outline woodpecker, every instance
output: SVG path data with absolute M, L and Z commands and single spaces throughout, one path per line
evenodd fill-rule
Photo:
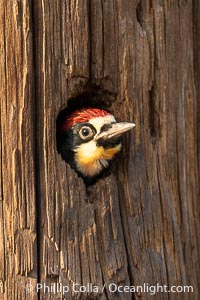
M 65 118 L 59 130 L 59 151 L 62 157 L 72 168 L 76 170 L 78 174 L 86 180 L 96 178 L 103 170 L 109 166 L 109 163 L 121 149 L 121 135 L 133 128 L 136 124 L 125 122 L 117 123 L 115 117 L 106 110 L 95 108 L 83 108 L 73 112 Z

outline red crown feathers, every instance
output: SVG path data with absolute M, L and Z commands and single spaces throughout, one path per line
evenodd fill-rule
M 61 128 L 61 132 L 63 132 L 69 130 L 74 124 L 78 123 L 82 123 L 87 122 L 93 118 L 107 116 L 105 115 L 110 115 L 110 113 L 104 110 L 95 108 L 82 108 L 84 109 L 77 110 L 68 116 L 67 117 L 63 124 Z

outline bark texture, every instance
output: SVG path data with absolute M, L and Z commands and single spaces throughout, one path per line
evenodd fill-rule
M 31 283 L 34 288 L 37 281 L 37 260 L 36 237 L 35 183 L 35 160 L 34 156 L 35 148 L 35 130 L 34 107 L 35 106 L 34 87 L 33 48 L 33 41 L 31 20 L 32 8 L 29 2 L 25 1 L 0 1 L 0 94 L 1 100 L 0 104 L 1 134 L 1 160 L 0 209 L 0 299 L 25 299 L 26 296 L 25 285 Z
M 0 93 L 1 97 L 0 110 L 1 141 L 0 146 L 1 161 L 0 208 L 0 299 L 153 299 L 199 299 L 200 277 L 200 229 L 199 215 L 200 125 L 200 6 L 197 0 L 158 1 L 144 0 L 78 0 L 2 0 L 0 4 Z M 78 108 L 85 103 L 96 105 L 110 110 L 119 121 L 134 121 L 137 127 L 123 138 L 123 152 L 112 164 L 110 173 L 92 186 L 86 187 L 81 179 L 61 158 L 56 149 L 56 120 L 61 110 L 69 106 Z M 156 293 L 153 297 L 149 292 L 123 293 L 113 293 L 108 289 L 111 283 L 124 286 L 149 284 L 174 286 L 193 285 L 193 293 Z M 73 284 L 87 286 L 89 282 L 99 288 L 98 294 L 89 290 L 77 293 L 73 288 Z M 37 292 L 35 286 L 38 281 L 52 288 Z M 69 286 L 69 291 L 62 295 L 62 286 Z

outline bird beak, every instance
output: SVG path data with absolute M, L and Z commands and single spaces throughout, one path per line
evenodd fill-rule
M 113 123 L 111 127 L 107 130 L 100 133 L 96 136 L 95 141 L 98 141 L 109 140 L 113 138 L 117 138 L 121 136 L 124 133 L 135 127 L 135 125 L 134 123 L 122 122 L 120 123 Z

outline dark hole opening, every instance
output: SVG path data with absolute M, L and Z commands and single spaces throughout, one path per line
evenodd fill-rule
M 97 86 L 88 86 L 85 91 L 77 96 L 72 98 L 68 100 L 67 107 L 61 110 L 59 114 L 58 115 L 56 123 L 56 131 L 57 149 L 58 153 L 60 153 L 59 144 L 60 146 L 59 140 L 60 142 L 60 129 L 66 117 L 76 110 L 84 108 L 95 108 L 104 109 L 112 113 L 111 105 L 112 105 L 116 98 L 116 95 L 106 90 L 104 90 Z
M 113 101 L 114 103 L 116 99 L 116 95 L 106 90 L 104 90 L 97 86 L 90 86 L 86 88 L 85 87 L 85 91 L 77 96 L 72 98 L 68 100 L 66 108 L 62 109 L 58 115 L 56 123 L 56 132 L 57 150 L 60 155 L 61 151 L 61 147 L 62 139 L 63 137 L 61 132 L 60 129 L 67 116 L 68 116 L 76 110 L 78 110 L 84 108 L 97 108 L 106 110 L 111 113 L 112 113 L 112 107 Z M 96 182 L 96 180 L 95 180 L 90 183 L 92 184 Z

